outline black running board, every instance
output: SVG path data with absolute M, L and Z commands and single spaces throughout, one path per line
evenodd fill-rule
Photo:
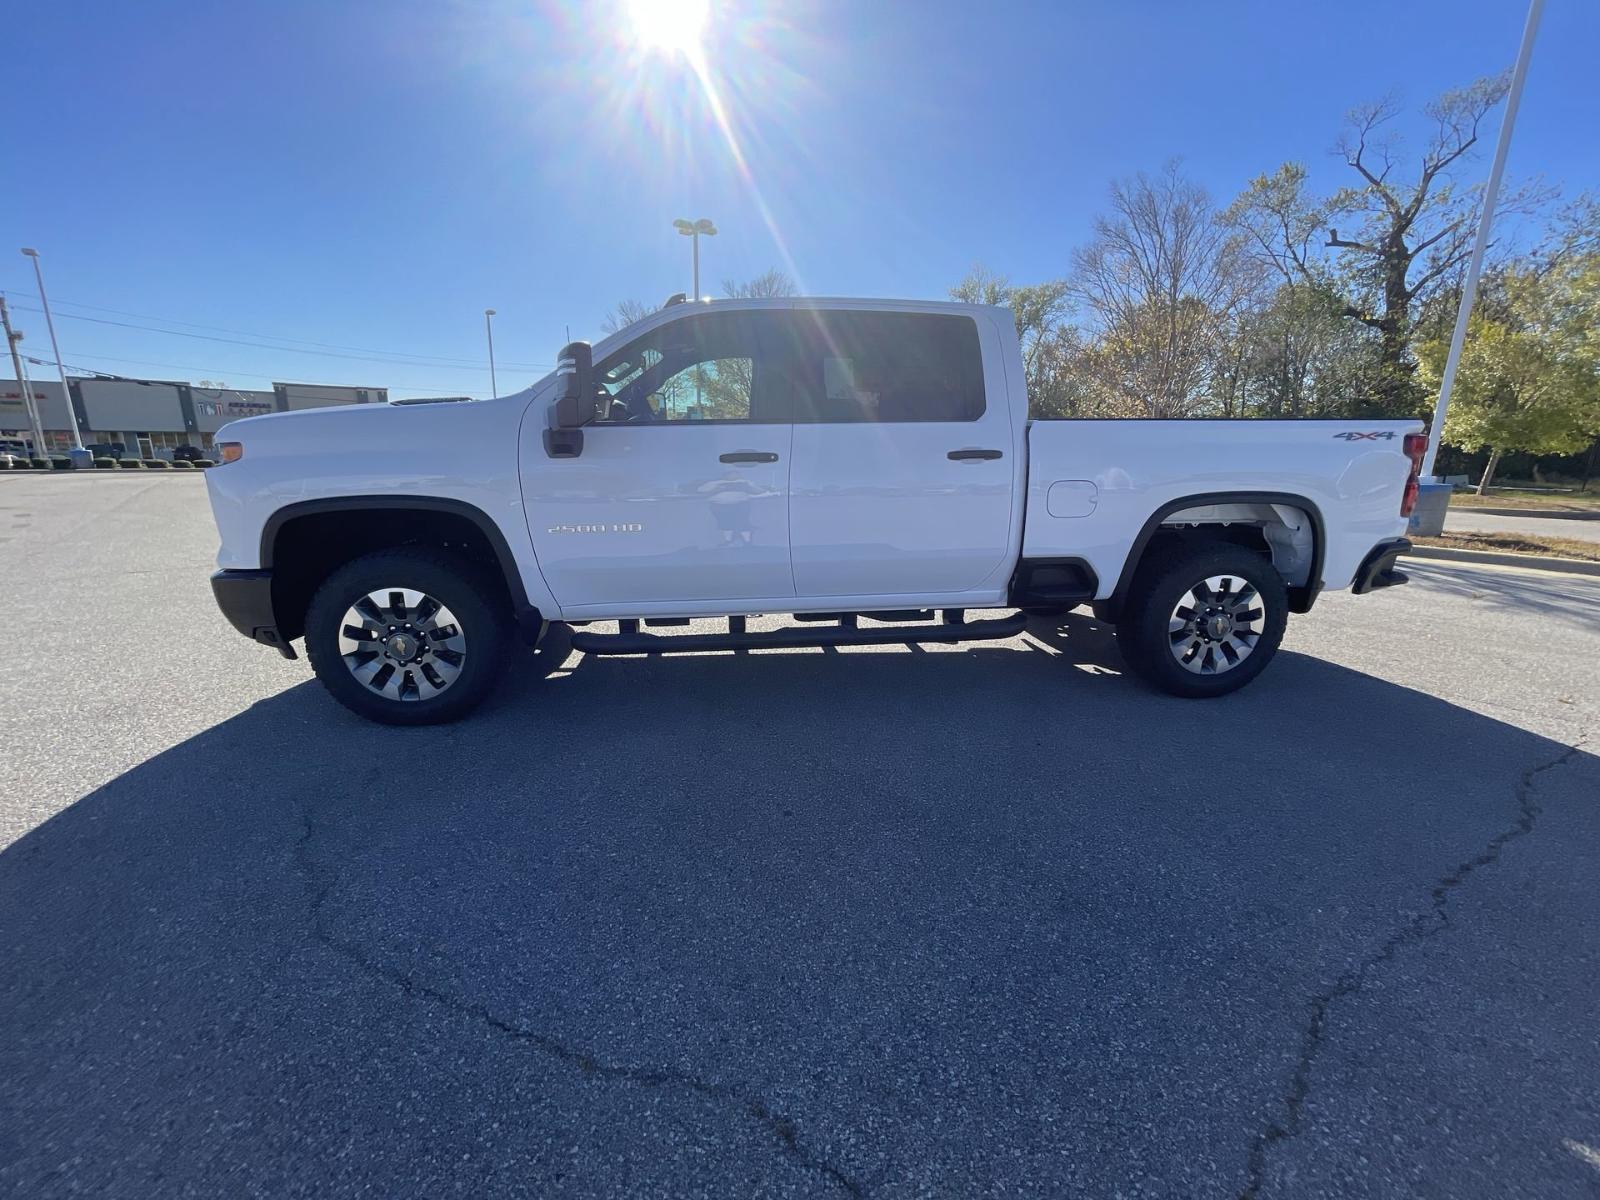
M 731 618 L 732 630 L 722 633 L 663 635 L 638 632 L 636 622 L 619 622 L 623 631 L 616 634 L 573 633 L 570 646 L 584 653 L 600 655 L 687 652 L 733 649 L 791 648 L 849 645 L 875 645 L 1005 639 L 1023 632 L 1028 617 L 1020 612 L 1004 618 L 967 622 L 958 610 L 949 610 L 942 623 L 907 626 L 860 627 L 852 623 L 827 626 L 793 627 L 751 632 L 744 629 L 744 618 Z

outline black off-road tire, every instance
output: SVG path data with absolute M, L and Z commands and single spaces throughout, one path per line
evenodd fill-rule
M 375 552 L 350 561 L 332 572 L 313 595 L 305 619 L 305 646 L 314 672 L 335 699 L 357 714 L 382 724 L 423 725 L 453 721 L 467 714 L 487 697 L 500 676 L 512 638 L 513 620 L 503 589 L 475 564 L 440 550 L 402 548 Z M 435 599 L 450 611 L 464 639 L 459 673 L 439 692 L 426 698 L 400 699 L 379 693 L 356 677 L 340 651 L 340 638 L 347 613 L 360 598 L 384 589 L 410 589 Z
M 1264 670 L 1279 648 L 1289 614 L 1287 588 L 1270 559 L 1244 547 L 1214 541 L 1175 551 L 1141 566 L 1116 628 L 1119 648 L 1130 669 L 1144 681 L 1168 693 L 1187 698 L 1208 698 L 1230 693 L 1250 682 Z M 1247 582 L 1259 602 L 1258 633 L 1210 642 L 1185 630 L 1172 631 L 1171 622 L 1181 601 L 1190 612 L 1208 612 L 1208 603 L 1192 589 L 1216 577 Z M 1239 590 L 1233 588 L 1232 598 L 1218 603 L 1218 609 L 1238 603 Z M 1248 639 L 1248 651 L 1231 663 L 1228 658 Z M 1237 609 L 1240 616 L 1256 610 L 1256 605 Z M 1216 669 L 1205 669 L 1207 652 Z

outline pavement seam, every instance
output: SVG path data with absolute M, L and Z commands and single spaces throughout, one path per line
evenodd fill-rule
M 804 1167 L 823 1174 L 849 1197 L 866 1197 L 866 1188 L 835 1163 L 805 1149 L 796 1122 L 759 1097 L 748 1096 L 739 1089 L 680 1071 L 605 1062 L 589 1052 L 561 1040 L 497 1016 L 486 1005 L 444 992 L 370 956 L 358 944 L 338 937 L 327 927 L 322 909 L 335 884 L 330 874 L 319 870 L 310 848 L 318 830 L 309 806 L 301 804 L 302 831 L 294 846 L 294 862 L 310 888 L 311 930 L 316 941 L 363 972 L 395 986 L 406 995 L 421 998 L 540 1051 L 549 1058 L 580 1071 L 585 1076 L 624 1081 L 645 1088 L 678 1087 L 732 1107 L 761 1124 L 775 1138 L 786 1155 Z
M 1505 845 L 1532 833 L 1543 806 L 1534 799 L 1537 777 L 1570 761 L 1579 753 L 1585 739 L 1581 737 L 1560 754 L 1523 772 L 1516 786 L 1517 816 L 1511 825 L 1494 835 L 1477 855 L 1459 863 L 1436 881 L 1429 893 L 1430 906 L 1392 933 L 1375 951 L 1337 978 L 1331 987 L 1311 998 L 1309 1019 L 1301 1035 L 1300 1055 L 1281 1101 L 1285 1115 L 1255 1136 L 1248 1152 L 1246 1184 L 1239 1194 L 1239 1200 L 1257 1200 L 1265 1180 L 1267 1157 L 1274 1146 L 1301 1134 L 1304 1106 L 1311 1092 L 1311 1073 L 1326 1040 L 1330 1010 L 1337 1001 L 1360 992 L 1370 972 L 1392 959 L 1404 947 L 1433 937 L 1449 926 L 1448 905 L 1451 893 L 1466 883 L 1474 873 L 1497 862 Z

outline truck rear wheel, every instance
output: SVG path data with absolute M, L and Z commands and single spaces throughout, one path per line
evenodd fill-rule
M 437 550 L 395 549 L 364 555 L 335 570 L 320 586 L 307 609 L 305 643 L 314 672 L 335 699 L 363 717 L 386 724 L 421 725 L 451 721 L 465 715 L 487 696 L 502 669 L 512 621 L 499 590 L 472 564 Z
M 1219 696 L 1236 690 L 1258 676 L 1275 654 L 1285 630 L 1288 608 L 1287 590 L 1272 561 L 1245 548 L 1219 543 L 1185 549 L 1141 567 L 1116 631 L 1119 648 L 1132 671 L 1151 684 L 1174 695 L 1192 698 Z

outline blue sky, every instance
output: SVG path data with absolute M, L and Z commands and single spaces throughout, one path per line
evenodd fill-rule
M 1224 203 L 1252 176 L 1291 158 L 1307 162 L 1318 186 L 1340 186 L 1349 172 L 1328 155 L 1345 110 L 1394 89 L 1413 109 L 1437 92 L 1510 65 L 1526 11 L 1521 0 L 1385 0 L 1381 3 L 1076 3 L 714 2 L 701 80 L 683 57 L 643 50 L 620 3 L 538 0 L 96 4 L 58 0 L 16 7 L 8 18 L 0 283 L 17 307 L 34 304 L 31 270 L 14 246 L 40 247 L 66 361 L 116 373 L 261 386 L 273 379 L 388 385 L 397 394 L 486 394 L 482 309 L 494 306 L 502 392 L 532 381 L 565 336 L 597 336 L 604 312 L 623 296 L 655 301 L 689 286 L 689 247 L 672 218 L 711 216 L 722 232 L 703 244 L 702 292 L 778 265 L 814 294 L 939 297 L 977 260 L 1022 282 L 1062 275 L 1113 180 L 1175 157 Z M 1540 173 L 1570 194 L 1600 185 L 1599 7 L 1590 0 L 1549 0 L 1509 168 L 1514 177 Z M 376 362 L 236 344 L 270 338 L 322 343 Z M 214 342 L 75 319 L 66 314 L 207 333 Z M 36 355 L 45 345 L 39 316 L 18 313 Z

